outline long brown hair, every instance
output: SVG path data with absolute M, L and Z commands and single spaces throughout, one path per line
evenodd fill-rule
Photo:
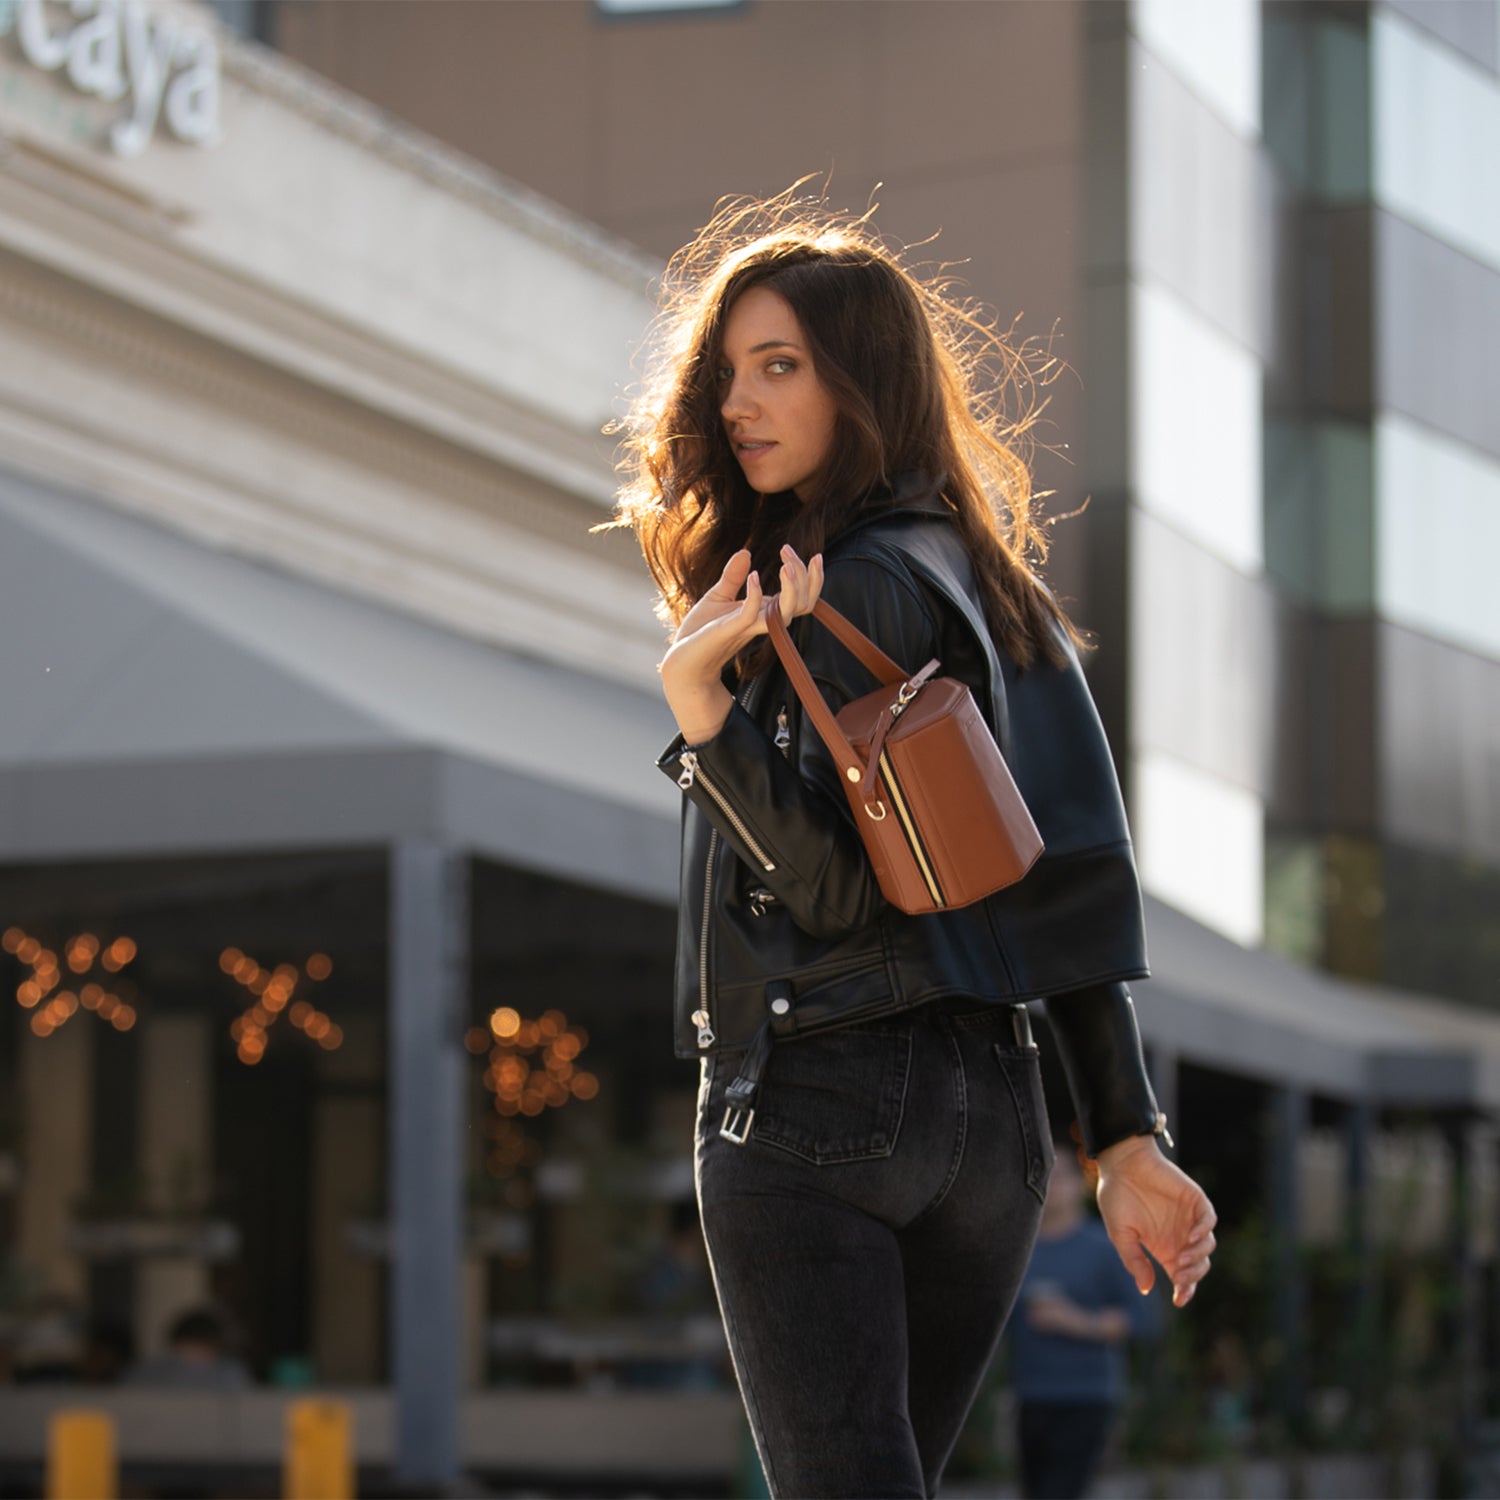
M 945 475 L 942 492 L 975 565 L 991 630 L 998 644 L 1023 668 L 1040 652 L 1058 665 L 1066 656 L 1055 631 L 1059 623 L 1077 648 L 1089 645 L 1040 580 L 1048 523 L 1037 518 L 1027 459 L 1040 411 L 1035 391 L 1054 377 L 1061 362 L 1000 334 L 982 309 L 953 296 L 949 281 L 912 274 L 863 217 L 834 212 L 824 201 L 796 197 L 800 183 L 771 199 L 724 199 L 711 222 L 667 266 L 646 380 L 627 417 L 613 429 L 624 433 L 617 524 L 633 526 L 660 594 L 658 615 L 673 627 L 717 580 L 731 554 L 748 545 L 767 592 L 776 589 L 780 546 L 788 541 L 805 560 L 819 552 L 868 505 L 882 503 L 898 473 Z M 790 304 L 808 344 L 814 372 L 838 405 L 831 449 L 804 502 L 791 493 L 760 495 L 747 482 L 725 433 L 716 374 L 725 319 L 734 301 L 752 285 L 771 288 Z M 742 675 L 762 670 L 772 655 L 762 639 L 737 663 Z M 1002 408 L 1010 392 L 1021 395 L 1026 409 L 1011 417 Z

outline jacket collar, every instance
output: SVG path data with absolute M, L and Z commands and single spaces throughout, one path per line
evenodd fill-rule
M 830 542 L 836 541 L 841 544 L 849 537 L 871 525 L 899 516 L 915 515 L 951 517 L 952 509 L 942 494 L 948 476 L 942 472 L 931 474 L 916 470 L 897 473 L 890 484 L 883 484 L 872 489 L 863 508 Z

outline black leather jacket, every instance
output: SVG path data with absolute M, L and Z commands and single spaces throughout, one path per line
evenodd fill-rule
M 1069 995 L 1048 1008 L 1090 1151 L 1156 1126 L 1156 1106 L 1145 1077 L 1131 1002 L 1123 981 L 1148 975 L 1139 886 L 1119 788 L 1103 729 L 1070 643 L 1062 670 L 1040 657 L 1023 673 L 998 651 L 989 632 L 969 556 L 934 483 L 908 476 L 889 505 L 869 513 L 826 548 L 823 596 L 897 662 L 913 670 L 934 657 L 970 686 L 987 717 L 1046 846 L 1021 883 L 955 912 L 911 916 L 889 904 L 879 890 L 831 759 L 778 664 L 744 685 L 724 726 L 712 740 L 689 748 L 678 735 L 657 762 L 685 790 L 674 1039 L 678 1056 L 745 1047 L 766 1030 L 782 1037 L 898 1011 L 944 995 L 1000 1003 Z M 820 624 L 805 616 L 791 626 L 798 648 L 834 710 L 878 684 Z

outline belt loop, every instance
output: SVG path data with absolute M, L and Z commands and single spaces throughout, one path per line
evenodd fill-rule
M 1034 1049 L 1036 1045 L 1034 1039 L 1031 1027 L 1029 1009 L 1023 1002 L 1011 1006 L 1014 1038 L 1018 1046 Z

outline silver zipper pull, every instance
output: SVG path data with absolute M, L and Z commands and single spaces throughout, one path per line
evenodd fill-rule
M 774 742 L 776 746 L 785 755 L 790 745 L 791 739 L 787 716 L 786 706 L 784 704 L 777 715 L 777 727 Z
M 753 915 L 757 917 L 763 917 L 766 913 L 768 906 L 777 900 L 775 893 L 764 887 L 753 888 L 749 893 L 750 908 Z
M 691 1018 L 697 1029 L 697 1045 L 702 1049 L 713 1045 L 716 1039 L 707 1010 L 700 1009 L 693 1012 Z
M 680 763 L 685 768 L 677 780 L 678 787 L 684 790 L 691 788 L 695 778 L 697 766 L 697 753 L 689 750 L 684 750 L 679 756 Z

